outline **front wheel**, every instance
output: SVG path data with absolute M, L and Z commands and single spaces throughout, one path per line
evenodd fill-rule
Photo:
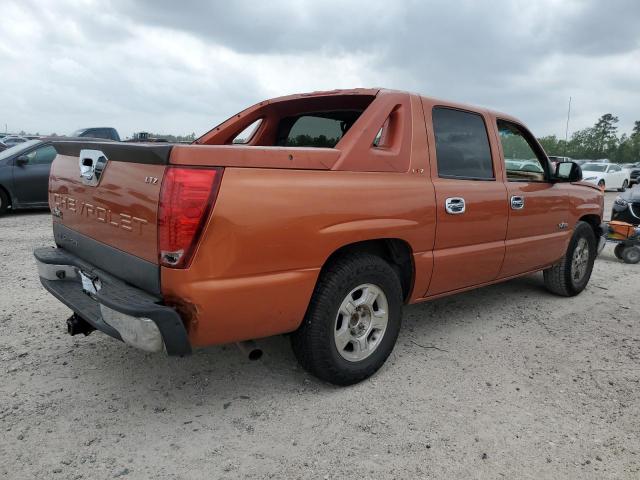
M 564 296 L 574 296 L 580 293 L 586 287 L 591 275 L 597 251 L 596 237 L 592 228 L 587 222 L 579 221 L 576 226 L 565 255 L 557 264 L 543 271 L 545 287 L 553 293 Z
M 604 180 L 600 180 L 598 183 L 598 187 L 603 191 L 605 191 L 606 185 Z
M 291 337 L 292 348 L 299 362 L 306 370 L 323 380 L 338 385 L 350 385 L 368 378 L 382 366 L 393 349 L 400 329 L 402 313 L 402 292 L 399 278 L 391 266 L 381 258 L 370 254 L 351 254 L 338 258 L 322 272 L 315 289 L 302 325 Z
M 625 179 L 620 189 L 617 190 L 620 192 L 625 192 L 628 187 L 628 181 Z

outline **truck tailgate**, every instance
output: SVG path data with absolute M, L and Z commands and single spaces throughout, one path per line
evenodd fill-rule
M 159 279 L 157 288 L 149 288 L 141 277 L 147 278 L 150 271 L 154 271 L 154 277 L 159 278 L 157 224 L 160 189 L 171 149 L 170 145 L 148 145 L 102 142 L 57 141 L 54 145 L 58 153 L 51 169 L 49 189 L 49 203 L 53 213 L 54 235 L 58 245 L 135 285 L 154 291 L 159 289 Z

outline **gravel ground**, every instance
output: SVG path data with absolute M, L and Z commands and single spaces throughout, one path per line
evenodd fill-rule
M 98 333 L 85 338 L 66 336 L 64 322 L 70 312 L 40 287 L 31 254 L 32 248 L 52 243 L 48 212 L 10 214 L 0 219 L 0 362 L 0 478 L 94 479 L 275 478 L 557 478 L 602 479 L 640 479 L 640 328 L 638 324 L 640 268 L 619 262 L 608 245 L 596 264 L 588 289 L 575 299 L 558 298 L 545 292 L 540 274 L 405 309 L 403 329 L 389 362 L 371 379 L 351 388 L 336 388 L 317 381 L 298 368 L 285 337 L 263 340 L 264 359 L 249 363 L 234 346 L 206 348 L 183 360 L 142 353 Z M 609 204 L 616 194 L 607 194 Z

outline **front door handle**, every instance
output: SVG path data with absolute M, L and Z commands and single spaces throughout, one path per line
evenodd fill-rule
M 525 204 L 524 197 L 520 196 L 511 196 L 510 202 L 511 206 L 512 209 L 516 210 L 520 210 L 524 208 Z
M 465 212 L 465 202 L 464 198 L 458 197 L 450 197 L 445 199 L 445 209 L 448 214 L 461 214 Z

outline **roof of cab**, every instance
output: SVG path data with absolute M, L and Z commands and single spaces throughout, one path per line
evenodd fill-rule
M 484 107 L 432 97 L 413 92 L 377 87 L 371 88 L 338 89 L 326 91 L 316 91 L 296 94 L 274 98 L 260 103 L 261 104 L 279 102 L 302 98 L 325 96 L 350 95 L 368 95 L 372 96 L 387 95 L 416 95 L 427 100 L 431 103 L 466 110 L 485 113 L 493 117 L 515 122 L 519 124 L 524 124 L 521 120 L 511 115 Z

